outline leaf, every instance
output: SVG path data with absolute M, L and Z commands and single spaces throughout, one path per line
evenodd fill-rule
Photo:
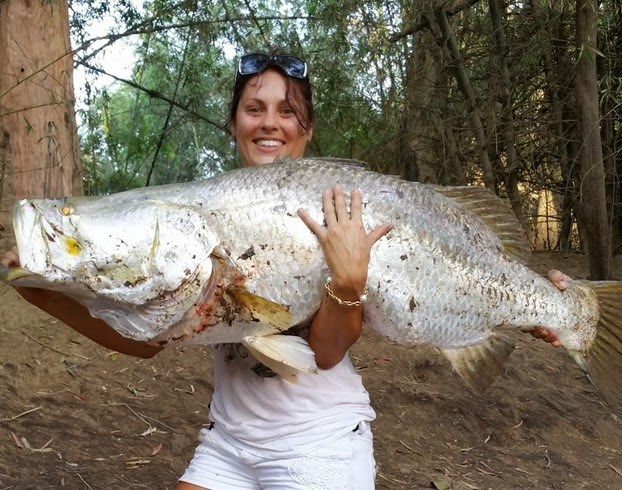
M 132 458 L 125 461 L 125 464 L 130 467 L 136 467 L 141 466 L 147 464 L 148 464 L 152 461 L 149 459 L 142 458 L 138 457 L 135 457 L 137 458 Z
M 158 443 L 153 449 L 151 453 L 151 456 L 154 456 L 159 453 L 163 446 L 161 443 Z
M 11 434 L 17 447 L 24 449 L 24 447 L 17 435 L 13 432 L 11 432 Z
M 444 478 L 440 478 L 432 482 L 433 487 L 437 489 L 438 490 L 450 490 L 451 488 L 451 482 L 448 480 Z

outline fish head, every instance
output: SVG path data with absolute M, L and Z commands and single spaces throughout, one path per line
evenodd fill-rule
M 14 274 L 16 284 L 60 290 L 88 305 L 92 315 L 102 317 L 104 310 L 112 311 L 111 301 L 118 310 L 125 305 L 151 305 L 150 309 L 181 308 L 199 294 L 202 286 L 210 277 L 212 269 L 210 254 L 219 241 L 203 215 L 194 207 L 163 201 L 145 199 L 125 202 L 118 196 L 80 197 L 57 199 L 25 199 L 16 203 L 14 210 L 14 224 L 21 269 Z

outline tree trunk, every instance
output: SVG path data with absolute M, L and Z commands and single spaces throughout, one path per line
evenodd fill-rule
M 34 196 L 64 196 L 82 193 L 82 176 L 74 109 L 74 102 L 72 54 L 70 45 L 67 0 L 49 2 L 37 0 L 6 0 L 0 3 L 0 114 L 0 168 L 4 169 L 4 178 L 10 180 L 10 186 L 5 182 L 4 189 L 10 189 L 15 197 Z
M 500 0 L 489 0 L 489 9 L 491 21 L 493 28 L 493 50 L 495 63 L 493 64 L 498 70 L 497 76 L 489 76 L 490 80 L 500 79 L 497 89 L 498 99 L 502 107 L 501 121 L 502 125 L 499 132 L 503 135 L 503 145 L 506 155 L 505 176 L 504 180 L 511 206 L 524 231 L 529 232 L 523 212 L 523 199 L 519 190 L 519 179 L 518 173 L 519 165 L 516 144 L 515 124 L 513 116 L 513 103 L 511 89 L 513 85 L 507 60 L 507 49 L 504 30 L 502 11 L 502 6 Z
M 600 120 L 596 62 L 597 20 L 598 4 L 596 0 L 577 0 L 576 15 L 576 32 L 579 55 L 575 82 L 579 120 L 579 133 L 581 143 L 580 158 L 582 179 L 581 198 L 585 219 L 583 224 L 587 229 L 588 248 L 590 268 L 590 276 L 592 280 L 605 280 L 609 278 L 611 253 L 610 242 L 610 233 L 606 207 L 605 176 L 599 124 Z
M 496 185 L 493 167 L 487 152 L 487 141 L 482 119 L 481 112 L 476 100 L 475 93 L 466 69 L 462 61 L 459 46 L 449 23 L 445 10 L 441 6 L 435 9 L 435 16 L 441 32 L 443 36 L 443 46 L 447 51 L 452 63 L 452 68 L 455 74 L 457 84 L 467 103 L 471 117 L 471 123 L 476 141 L 479 148 L 479 161 L 482 168 L 484 185 L 495 193 Z
M 416 168 L 416 173 L 405 171 L 401 174 L 408 180 L 415 180 L 425 183 L 439 183 L 439 177 L 443 172 L 442 142 L 437 129 L 439 125 L 438 104 L 437 95 L 435 91 L 440 73 L 438 52 L 427 31 L 416 33 L 413 37 L 413 50 L 406 62 L 407 66 L 405 89 L 405 109 L 404 114 L 405 138 L 407 142 L 407 149 Z

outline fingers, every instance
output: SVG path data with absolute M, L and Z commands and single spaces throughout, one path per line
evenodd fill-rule
M 563 291 L 568 288 L 570 283 L 572 280 L 570 277 L 558 270 L 555 269 L 548 272 L 548 278 L 558 289 Z
M 557 347 L 562 346 L 556 335 L 553 331 L 546 328 L 540 327 L 542 328 L 537 328 L 528 332 L 534 337 L 540 339 L 546 342 L 551 344 L 552 346 Z
M 393 228 L 393 224 L 383 224 L 378 226 L 372 230 L 368 234 L 368 238 L 370 245 L 374 244 L 381 238 L 391 231 Z
M 343 188 L 339 185 L 335 185 L 329 193 L 332 193 L 332 195 L 334 206 L 334 212 L 338 221 L 343 222 L 350 219 L 350 215 L 346 207 L 346 205 Z
M 302 208 L 297 210 L 298 215 L 304 223 L 314 235 L 318 236 L 322 231 L 322 226 L 315 221 L 309 214 L 307 210 Z
M 19 257 L 17 253 L 17 248 L 15 247 L 14 246 L 11 250 L 6 252 L 0 261 L 0 263 L 10 267 L 17 266 L 19 265 Z
M 326 227 L 324 227 L 314 220 L 305 209 L 298 209 L 297 214 L 302 219 L 305 224 L 316 236 L 321 237 L 326 228 L 333 227 L 340 223 L 344 224 L 350 222 L 354 224 L 359 223 L 362 225 L 362 194 L 360 189 L 355 189 L 351 192 L 350 213 L 347 208 L 344 191 L 341 185 L 335 185 L 333 188 L 324 190 L 322 194 L 323 211 Z M 370 247 L 393 229 L 393 225 L 385 223 L 377 226 L 367 234 L 367 241 Z
M 327 226 L 333 226 L 337 222 L 337 218 L 335 210 L 335 204 L 333 196 L 333 189 L 325 189 L 322 194 L 322 200 L 324 217 L 326 222 Z
M 351 192 L 351 204 L 350 202 L 351 219 L 354 221 L 362 221 L 362 195 L 361 190 L 357 188 Z

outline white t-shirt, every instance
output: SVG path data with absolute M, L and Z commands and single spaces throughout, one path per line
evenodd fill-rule
M 329 370 L 318 370 L 318 374 L 307 374 L 299 373 L 297 383 L 290 383 L 279 376 L 263 377 L 267 370 L 255 360 L 245 347 L 240 344 L 221 344 L 214 347 L 214 363 L 215 389 L 210 406 L 210 417 L 224 437 L 239 448 L 261 457 L 277 458 L 299 456 L 341 437 L 355 428 L 360 421 L 372 421 L 375 416 L 369 397 L 347 354 L 341 362 Z

